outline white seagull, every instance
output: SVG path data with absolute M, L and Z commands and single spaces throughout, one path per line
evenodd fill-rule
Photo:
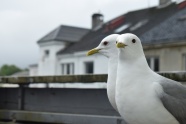
M 108 59 L 108 71 L 107 88 L 107 94 L 110 102 L 113 107 L 116 111 L 118 111 L 117 108 L 115 100 L 115 89 L 117 68 L 118 55 L 118 51 L 115 45 L 116 45 L 116 40 L 119 35 L 120 34 L 112 34 L 108 36 L 103 39 L 99 45 L 95 48 L 89 51 L 88 51 L 87 55 L 91 55 L 97 53 L 99 53 L 107 57 Z
M 119 49 L 119 56 L 117 72 L 116 91 L 116 102 L 118 110 L 120 114 L 125 120 L 129 124 L 186 124 L 186 88 L 181 83 L 171 80 L 159 75 L 150 69 L 145 58 L 141 42 L 139 38 L 133 34 L 127 33 L 120 35 L 117 39 L 117 45 L 116 45 Z

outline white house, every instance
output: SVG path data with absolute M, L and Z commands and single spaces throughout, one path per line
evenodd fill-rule
M 78 43 L 81 39 L 83 37 L 89 33 L 90 33 L 90 29 L 81 28 L 77 27 L 73 27 L 64 25 L 61 25 L 39 40 L 38 43 L 40 50 L 39 56 L 40 55 L 38 64 L 36 64 L 30 65 L 29 69 L 30 73 L 30 76 L 39 75 L 56 75 L 77 74 L 82 74 L 95 73 L 102 74 L 107 72 L 107 58 L 97 55 L 89 57 L 86 56 L 86 51 L 81 51 L 69 54 L 57 54 L 58 52 Z M 103 25 L 103 16 L 100 14 L 95 14 L 92 16 L 93 20 L 92 27 L 96 29 L 98 25 L 99 26 Z M 100 68 L 94 68 L 97 67 L 100 66 Z
M 110 34 L 116 33 L 120 34 L 128 32 L 134 33 L 140 37 L 142 41 L 149 66 L 156 71 L 178 71 L 183 70 L 181 60 L 178 62 L 176 61 L 168 63 L 171 59 L 171 55 L 167 50 L 171 50 L 171 53 L 177 54 L 181 57 L 182 55 L 186 53 L 183 49 L 181 52 L 178 52 L 181 47 L 186 46 L 186 34 L 182 32 L 186 32 L 186 1 L 179 3 L 172 3 L 171 0 L 160 0 L 160 5 L 157 7 L 153 7 L 135 11 L 129 12 L 113 19 L 105 23 L 103 21 L 103 15 L 98 13 L 92 15 L 92 29 L 88 29 L 68 26 L 62 25 L 55 29 L 51 32 L 39 40 L 38 43 L 40 49 L 39 56 L 39 60 L 38 64 L 30 67 L 30 75 L 55 75 L 78 74 L 88 74 L 92 73 L 97 74 L 103 74 L 107 73 L 107 58 L 103 56 L 99 55 L 95 55 L 87 57 L 86 54 L 87 51 L 97 46 L 104 37 Z M 183 44 L 179 46 L 180 42 Z

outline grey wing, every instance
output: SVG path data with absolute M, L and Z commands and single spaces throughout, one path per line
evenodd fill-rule
M 166 78 L 164 78 L 164 79 L 160 81 L 161 87 L 162 85 L 163 91 L 164 91 L 160 97 L 161 100 L 164 106 L 177 120 L 180 124 L 186 124 L 186 87 L 184 86 L 180 83 Z

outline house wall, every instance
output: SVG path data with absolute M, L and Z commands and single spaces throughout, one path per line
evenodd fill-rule
M 185 56 L 183 55 L 186 55 L 186 45 L 182 45 L 180 46 L 176 46 L 162 47 L 150 49 L 145 49 L 144 52 L 147 58 L 148 57 L 154 56 L 159 57 L 160 67 L 160 71 L 185 71 L 186 64 L 185 61 Z
M 40 54 L 39 60 L 38 71 L 38 75 L 55 75 L 56 73 L 57 59 L 56 54 L 59 50 L 64 49 L 64 48 L 66 44 L 63 42 L 52 41 L 51 43 L 51 41 L 47 43 L 45 42 L 46 43 L 41 43 L 39 44 L 40 50 L 39 56 Z M 49 54 L 47 57 L 45 54 L 45 50 L 49 50 Z
M 85 62 L 88 62 L 93 61 L 94 63 L 94 74 L 103 74 L 107 73 L 108 59 L 100 54 L 96 54 L 91 56 L 86 56 L 87 51 L 81 52 L 75 52 L 77 53 L 59 55 L 56 57 L 57 52 L 65 47 L 65 43 L 63 42 L 55 42 L 55 41 L 51 43 L 40 44 L 40 58 L 38 68 L 38 75 L 61 75 L 62 73 L 62 66 L 60 65 L 67 63 L 74 63 L 74 74 L 85 74 Z M 185 71 L 186 65 L 186 57 L 185 59 L 186 51 L 186 45 L 172 45 L 168 46 L 164 45 L 160 45 L 157 47 L 152 47 L 148 48 L 144 47 L 144 50 L 146 57 L 159 57 L 160 70 L 161 72 L 168 71 Z M 44 56 L 44 52 L 45 50 L 49 50 L 51 54 L 47 57 Z M 33 69 L 31 73 L 36 73 L 37 69 Z M 31 74 L 29 75 L 33 75 L 35 74 Z
M 90 62 L 91 60 L 94 64 L 94 74 L 106 74 L 107 72 L 107 67 L 108 63 L 107 58 L 99 54 L 97 54 L 90 56 L 86 56 L 86 52 L 79 52 L 74 54 L 64 55 L 58 56 L 58 61 L 59 59 L 58 63 L 57 74 L 62 74 L 62 69 L 61 64 L 64 63 L 74 63 L 74 68 L 75 66 L 74 71 L 75 69 L 74 74 L 85 74 L 85 62 Z
M 186 65 L 186 59 L 184 55 L 186 55 L 186 45 L 180 45 L 182 46 L 163 47 L 148 49 L 144 49 L 144 54 L 145 52 L 146 57 L 159 57 L 160 70 L 161 72 L 168 71 L 185 71 Z M 58 57 L 57 74 L 60 75 L 62 74 L 62 69 L 61 64 L 64 63 L 74 63 L 75 67 L 75 73 L 73 74 L 85 74 L 85 67 L 84 63 L 89 61 L 93 61 L 94 63 L 94 74 L 103 74 L 107 73 L 107 67 L 108 59 L 105 57 L 99 54 L 97 54 L 90 56 L 85 56 L 86 52 L 80 52 L 73 54 L 63 55 Z
M 30 66 L 29 69 L 29 76 L 37 76 L 38 74 L 38 66 Z

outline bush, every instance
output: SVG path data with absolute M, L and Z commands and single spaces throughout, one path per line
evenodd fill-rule
M 14 73 L 22 71 L 23 70 L 18 67 L 14 65 L 3 65 L 0 69 L 0 76 L 8 76 L 14 74 Z

